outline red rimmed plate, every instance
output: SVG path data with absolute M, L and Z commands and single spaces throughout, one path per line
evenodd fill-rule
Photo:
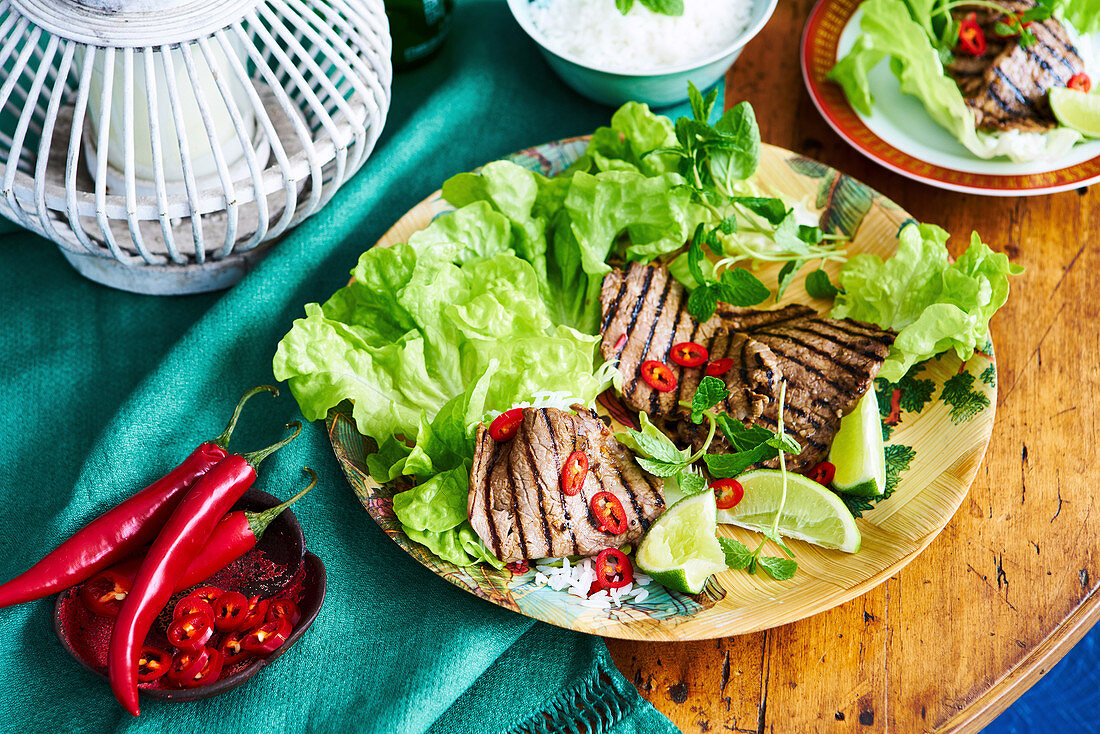
M 876 162 L 906 177 L 941 188 L 968 193 L 995 196 L 1040 195 L 1078 188 L 1100 181 L 1100 140 L 1080 143 L 1064 156 L 1053 161 L 1030 163 L 1015 163 L 1005 159 L 983 160 L 970 153 L 949 133 L 931 119 L 919 101 L 902 93 L 885 63 L 871 73 L 871 82 L 875 97 L 871 116 L 864 116 L 853 109 L 839 86 L 827 81 L 825 77 L 838 58 L 850 48 L 858 34 L 858 9 L 862 0 L 819 0 L 811 12 L 804 30 L 801 47 L 801 66 L 804 80 L 812 100 L 829 125 L 853 147 Z

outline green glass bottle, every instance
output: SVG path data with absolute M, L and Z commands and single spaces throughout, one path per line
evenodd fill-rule
M 439 50 L 451 26 L 455 0 L 385 0 L 385 8 L 393 41 L 392 59 L 395 69 L 399 71 L 414 67 L 427 60 Z

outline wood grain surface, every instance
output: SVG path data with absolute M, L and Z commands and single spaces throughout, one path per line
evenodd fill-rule
M 877 188 L 921 220 L 940 224 L 952 234 L 952 252 L 958 255 L 973 229 L 1027 270 L 1013 284 L 1011 299 L 992 322 L 1000 375 L 998 408 L 992 441 L 970 494 L 942 534 L 909 566 L 866 595 L 823 614 L 765 632 L 705 642 L 660 644 L 607 640 L 618 666 L 646 697 L 685 732 L 863 732 L 976 731 L 985 725 L 1057 662 L 1100 616 L 1100 553 L 1095 549 L 1100 517 L 1091 518 L 1100 473 L 1094 439 L 1100 379 L 1100 289 L 1091 280 L 1100 269 L 1100 194 L 1090 189 L 1036 198 L 987 198 L 942 191 L 914 182 L 872 164 L 834 135 L 814 108 L 799 77 L 798 42 L 813 0 L 784 0 L 763 32 L 751 42 L 726 79 L 726 105 L 745 99 L 754 104 L 764 140 L 815 157 Z

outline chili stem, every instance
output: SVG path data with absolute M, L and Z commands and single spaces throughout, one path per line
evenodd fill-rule
M 301 431 L 301 423 L 297 421 L 293 421 L 285 426 L 294 431 L 290 436 L 264 449 L 241 455 L 254 469 L 258 469 L 260 463 L 271 454 L 285 446 L 297 438 Z
M 303 470 L 310 475 L 311 480 L 308 486 L 283 503 L 259 512 L 246 512 L 245 516 L 250 529 L 257 540 L 262 536 L 266 529 L 284 510 L 307 494 L 316 486 L 318 478 L 315 472 L 307 467 Z
M 260 385 L 249 390 L 241 397 L 236 406 L 229 422 L 222 433 L 216 438 L 211 443 L 225 449 L 234 431 L 243 408 L 246 402 L 252 397 L 260 392 L 266 391 L 272 393 L 274 397 L 279 397 L 279 391 L 275 386 L 269 385 Z

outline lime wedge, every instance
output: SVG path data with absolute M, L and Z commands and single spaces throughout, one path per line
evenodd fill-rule
M 806 541 L 824 547 L 853 553 L 859 550 L 861 537 L 853 516 L 837 495 L 821 485 L 803 476 L 787 472 L 787 493 L 778 528 L 781 535 Z M 732 524 L 759 532 L 763 528 L 771 528 L 782 497 L 782 473 L 776 470 L 760 469 L 745 473 L 737 478 L 744 488 L 744 497 L 734 508 L 717 512 L 718 522 Z
M 883 494 L 885 487 L 885 459 L 882 429 L 875 390 L 869 390 L 859 402 L 855 411 L 844 417 L 829 454 L 829 460 L 837 469 L 832 484 L 838 492 L 863 497 L 877 497 Z
M 727 569 L 724 553 L 716 537 L 716 509 L 714 492 L 705 491 L 681 500 L 667 510 L 650 528 L 638 547 L 635 559 L 638 569 L 666 587 L 685 593 L 700 593 L 710 575 Z
M 1049 99 L 1052 111 L 1059 122 L 1066 126 L 1076 130 L 1089 137 L 1100 137 L 1100 94 L 1087 94 L 1082 92 L 1061 87 L 1050 89 Z

